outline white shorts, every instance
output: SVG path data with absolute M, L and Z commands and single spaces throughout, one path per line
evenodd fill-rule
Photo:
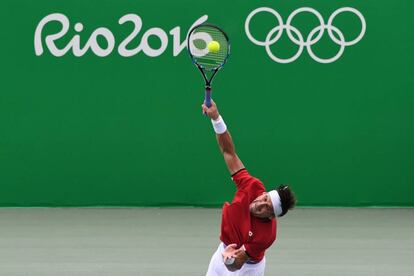
M 233 272 L 228 271 L 223 261 L 221 253 L 224 251 L 225 247 L 223 243 L 220 243 L 217 250 L 212 257 L 207 271 L 206 276 L 263 276 L 265 269 L 265 257 L 258 263 L 253 264 L 245 263 L 240 270 Z

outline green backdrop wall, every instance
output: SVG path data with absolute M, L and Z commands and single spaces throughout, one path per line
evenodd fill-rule
M 209 120 L 201 115 L 200 107 L 204 94 L 202 77 L 190 61 L 183 44 L 188 30 L 196 22 L 207 21 L 219 25 L 227 31 L 232 43 L 232 54 L 228 63 L 215 79 L 213 96 L 232 133 L 240 157 L 252 174 L 260 178 L 269 189 L 282 183 L 289 183 L 297 193 L 299 205 L 332 206 L 412 206 L 414 202 L 414 99 L 413 56 L 414 38 L 412 15 L 413 2 L 408 0 L 388 1 L 316 0 L 305 2 L 296 0 L 272 1 L 245 0 L 235 1 L 211 0 L 207 2 L 186 0 L 170 1 L 136 0 L 1 1 L 0 86 L 0 206 L 162 206 L 177 205 L 218 206 L 232 198 L 234 189 L 219 151 Z M 246 33 L 245 24 L 249 14 L 262 7 L 269 7 L 280 15 L 284 26 L 280 39 L 267 47 L 255 44 Z M 279 24 L 269 10 L 255 14 L 250 21 L 249 30 L 255 39 L 265 41 L 268 33 Z M 337 14 L 329 26 L 330 15 L 344 7 L 356 9 Z M 295 15 L 287 25 L 289 16 L 302 7 L 312 7 Z M 292 58 L 288 64 L 276 58 Z M 324 27 L 324 34 L 320 37 L 318 31 Z

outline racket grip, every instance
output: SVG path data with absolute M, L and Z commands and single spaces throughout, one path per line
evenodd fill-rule
M 209 109 L 211 106 L 211 87 L 207 86 L 206 85 L 205 92 L 205 104 Z

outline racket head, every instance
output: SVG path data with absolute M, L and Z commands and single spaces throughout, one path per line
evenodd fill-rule
M 230 54 L 230 44 L 229 39 L 226 33 L 220 28 L 214 25 L 208 23 L 204 23 L 196 26 L 191 29 L 188 36 L 187 43 L 187 48 L 190 56 L 194 64 L 200 68 L 204 70 L 213 72 L 218 70 L 223 67 L 227 60 Z M 218 42 L 219 46 L 218 51 L 210 51 L 208 48 L 208 44 L 213 41 Z

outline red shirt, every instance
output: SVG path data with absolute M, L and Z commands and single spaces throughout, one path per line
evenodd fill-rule
M 231 205 L 227 201 L 223 206 L 222 214 L 221 233 L 220 240 L 226 245 L 236 243 L 237 247 L 244 245 L 248 254 L 252 261 L 260 261 L 264 256 L 266 248 L 269 248 L 276 239 L 276 219 L 262 219 L 255 217 L 250 214 L 249 206 L 251 202 L 266 191 L 262 182 L 258 179 L 251 176 L 247 170 L 243 169 L 235 174 L 232 178 L 236 185 L 237 189 Z

